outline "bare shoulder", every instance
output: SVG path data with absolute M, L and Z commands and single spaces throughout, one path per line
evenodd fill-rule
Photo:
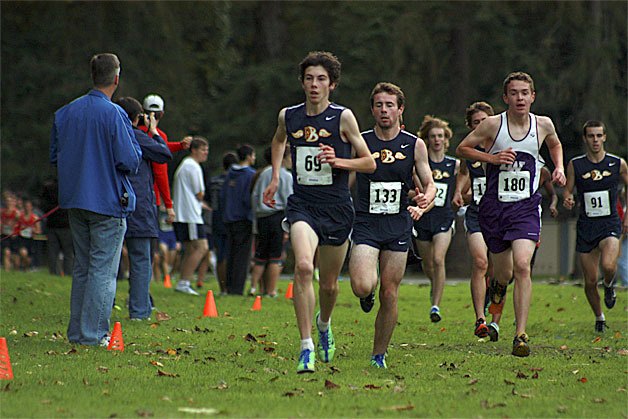
M 494 137 L 497 133 L 501 124 L 501 117 L 499 114 L 497 115 L 490 116 L 481 122 L 473 132 L 480 136 L 486 137 L 487 136 Z

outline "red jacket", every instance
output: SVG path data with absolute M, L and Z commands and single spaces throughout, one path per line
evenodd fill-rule
M 168 167 L 167 163 L 159 163 L 151 162 L 154 180 L 154 188 L 156 200 L 156 205 L 159 206 L 162 198 L 166 208 L 173 208 L 173 205 L 171 197 L 168 176 Z M 157 127 L 158 134 L 165 140 L 169 150 L 173 153 L 183 150 L 183 145 L 179 142 L 169 142 L 166 133 Z M 148 129 L 145 125 L 138 128 L 146 133 Z

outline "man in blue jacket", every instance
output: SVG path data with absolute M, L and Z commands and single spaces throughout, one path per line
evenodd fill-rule
M 255 162 L 255 150 L 249 145 L 242 145 L 237 151 L 239 162 L 230 168 L 221 192 L 223 207 L 223 220 L 227 229 L 227 293 L 241 295 L 243 294 L 250 261 L 252 240 L 252 224 L 253 216 L 251 206 L 251 183 L 256 171 L 251 167 Z
M 109 322 L 116 288 L 116 277 L 124 234 L 126 230 L 126 217 L 135 210 L 136 197 L 127 175 L 137 172 L 142 154 L 125 111 L 110 100 L 119 83 L 120 65 L 118 57 L 113 54 L 105 53 L 93 56 L 90 62 L 93 86 L 89 93 L 60 108 L 55 114 L 51 135 L 50 161 L 58 170 L 60 207 L 68 209 L 75 253 L 70 306 L 70 318 L 67 335 L 70 342 L 88 345 L 108 345 Z
M 152 163 L 165 163 L 171 159 L 172 155 L 164 140 L 159 134 L 157 129 L 158 121 L 152 111 L 149 115 L 143 113 L 142 105 L 135 99 L 131 97 L 125 97 L 116 101 L 126 112 L 132 122 L 135 137 L 139 144 L 142 152 L 142 159 L 137 174 L 128 176 L 136 195 L 136 210 L 127 218 L 127 230 L 125 236 L 129 259 L 129 316 L 131 320 L 145 320 L 149 319 L 152 307 L 149 290 L 152 273 L 151 240 L 158 237 L 158 224 L 156 202 L 153 186 L 153 178 Z M 140 120 L 147 129 L 146 133 L 138 127 Z

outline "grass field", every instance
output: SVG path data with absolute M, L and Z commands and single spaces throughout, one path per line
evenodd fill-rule
M 157 307 L 171 319 L 146 322 L 131 322 L 125 309 L 113 313 L 112 321 L 121 321 L 126 350 L 121 352 L 69 344 L 65 336 L 69 311 L 70 278 L 53 277 L 43 273 L 2 273 L 0 284 L 0 336 L 6 337 L 15 379 L 0 382 L 0 417 L 187 417 L 211 415 L 241 417 L 628 417 L 628 293 L 619 290 L 617 306 L 606 313 L 610 329 L 600 337 L 593 332 L 594 320 L 580 286 L 535 284 L 528 329 L 533 353 L 527 359 L 510 356 L 513 329 L 512 296 L 509 291 L 499 342 L 479 341 L 473 334 L 474 319 L 468 284 L 447 285 L 442 305 L 443 321 L 438 324 L 429 323 L 429 286 L 401 285 L 398 323 L 387 358 L 388 370 L 376 370 L 369 366 L 375 311 L 365 315 L 344 280 L 332 322 L 338 349 L 333 364 L 316 363 L 317 372 L 309 375 L 295 375 L 299 341 L 291 301 L 284 298 L 264 299 L 262 311 L 251 311 L 252 297 L 216 297 L 219 318 L 202 318 L 204 298 L 179 294 L 152 283 L 152 291 Z M 127 282 L 118 282 L 118 301 L 122 307 L 128 290 Z M 279 285 L 285 291 L 287 281 Z

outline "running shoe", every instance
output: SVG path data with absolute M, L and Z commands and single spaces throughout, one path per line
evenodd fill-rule
M 432 309 L 430 311 L 430 318 L 431 322 L 435 323 L 440 322 L 442 318 L 438 307 L 432 307 Z
M 474 335 L 480 338 L 486 338 L 489 334 L 489 330 L 484 319 L 481 318 L 476 320 L 475 324 L 475 328 Z
M 185 294 L 198 296 L 199 294 L 190 286 L 190 282 L 188 281 L 179 281 L 176 286 L 175 291 L 180 292 Z
M 523 333 L 513 339 L 513 346 L 512 355 L 519 357 L 526 357 L 530 355 L 530 348 L 528 343 L 529 339 L 527 333 Z
M 313 373 L 315 370 L 315 357 L 312 351 L 308 349 L 305 349 L 301 351 L 299 358 L 299 362 L 297 368 L 297 374 L 308 373 Z
M 596 320 L 595 325 L 595 332 L 602 333 L 606 332 L 604 331 L 609 327 L 605 324 L 607 323 L 603 320 Z
M 501 285 L 495 278 L 491 278 L 490 283 L 488 290 L 489 297 L 492 304 L 500 304 L 505 296 L 507 291 L 507 286 Z
M 604 284 L 604 302 L 607 308 L 609 309 L 613 308 L 616 302 L 616 295 L 614 285 L 614 281 L 609 285 L 611 286 L 606 286 L 608 285 Z
M 327 330 L 323 332 L 318 329 L 318 320 L 320 315 L 320 311 L 316 314 L 315 321 L 317 328 L 319 337 L 319 341 L 317 345 L 318 356 L 321 361 L 327 363 L 333 360 L 336 348 L 332 330 L 330 324 Z
M 372 291 L 369 295 L 363 298 L 360 298 L 360 305 L 362 309 L 365 313 L 369 313 L 372 309 L 375 303 L 375 295 Z
M 372 356 L 371 361 L 371 366 L 378 368 L 387 369 L 387 365 L 385 359 L 385 354 L 377 354 Z
M 490 341 L 494 342 L 498 341 L 499 337 L 499 326 L 496 322 L 491 322 L 488 326 L 488 334 L 490 338 Z

